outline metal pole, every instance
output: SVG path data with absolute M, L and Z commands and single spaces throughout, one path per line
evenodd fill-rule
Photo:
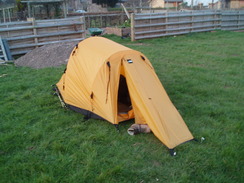
M 3 9 L 3 16 L 4 24 L 6 22 L 5 11 L 3 7 L 2 11 Z
M 11 22 L 10 9 L 9 7 L 8 9 L 8 14 L 9 22 Z
M 30 19 L 31 15 L 31 9 L 29 1 L 27 4 L 28 10 L 28 16 Z
M 66 6 L 66 2 L 64 0 L 63 4 L 63 8 L 64 18 L 67 18 L 67 11 Z

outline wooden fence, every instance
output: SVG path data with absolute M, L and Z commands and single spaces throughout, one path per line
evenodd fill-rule
M 233 11 L 229 10 L 227 11 L 222 11 L 222 12 L 221 16 L 222 14 L 221 29 L 224 30 L 229 30 L 233 31 L 236 30 L 240 30 L 244 29 L 244 10 L 238 11 Z
M 125 15 L 121 13 L 122 14 L 88 15 L 81 17 L 77 17 L 62 19 L 40 20 L 34 20 L 19 22 L 13 22 L 0 24 L 0 35 L 2 38 L 7 40 L 10 47 L 11 54 L 14 56 L 24 54 L 37 47 L 40 46 L 53 43 L 75 41 L 79 41 L 84 39 L 86 34 L 86 28 L 95 27 L 103 27 L 119 25 L 123 24 L 126 19 Z M 131 23 L 131 39 L 132 41 L 141 39 L 154 38 L 165 36 L 184 34 L 195 32 L 204 32 L 218 29 L 225 30 L 239 30 L 244 29 L 244 10 L 238 11 L 223 10 L 221 11 L 196 11 L 176 12 L 144 14 L 132 14 Z
M 100 14 L 88 15 L 84 14 L 85 19 L 86 23 L 86 28 L 101 28 L 113 26 L 118 26 L 123 25 L 123 24 L 127 18 L 125 13 L 120 13 L 116 14 Z
M 131 40 L 133 41 L 141 39 L 155 38 L 159 37 L 176 35 L 183 34 L 199 32 L 203 32 L 210 31 L 218 29 L 225 30 L 239 30 L 244 29 L 244 11 L 227 11 L 221 10 L 223 11 L 197 11 L 175 12 L 171 12 L 160 14 L 156 13 L 148 14 L 132 14 L 131 17 L 132 24 L 131 27 Z
M 28 21 L 22 22 L 16 22 L 0 24 L 0 36 L 8 41 L 9 46 L 12 56 L 18 55 L 22 55 L 39 46 L 55 43 L 61 42 L 65 42 L 78 41 L 85 39 L 85 22 L 83 17 L 74 17 L 76 18 L 61 19 L 41 20 L 35 21 L 33 18 Z
M 16 21 L 17 20 L 16 16 L 17 18 L 17 12 L 15 10 L 14 6 L 9 6 L 11 7 L 4 8 L 0 8 L 0 23 L 3 22 L 5 23 L 6 22 Z

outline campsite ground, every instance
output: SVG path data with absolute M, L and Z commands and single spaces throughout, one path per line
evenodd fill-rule
M 166 148 L 153 134 L 148 134 L 133 136 L 129 136 L 126 131 L 133 121 L 122 123 L 120 127 L 120 134 L 115 130 L 114 126 L 106 122 L 98 120 L 91 120 L 83 122 L 83 115 L 61 108 L 58 99 L 51 94 L 51 85 L 57 82 L 62 74 L 64 67 L 37 69 L 0 65 L 0 182 L 121 182 L 145 182 L 220 182 L 244 182 L 243 163 L 244 152 L 243 139 L 244 109 L 243 105 L 244 95 L 244 86 L 243 82 L 244 74 L 244 32 L 216 32 L 195 34 L 141 41 L 132 43 L 127 39 L 111 36 L 109 38 L 142 52 L 150 59 L 160 79 L 174 104 L 180 112 L 193 135 L 199 140 L 202 136 L 206 139 L 203 143 L 189 142 L 176 147 L 177 156 L 171 158 Z

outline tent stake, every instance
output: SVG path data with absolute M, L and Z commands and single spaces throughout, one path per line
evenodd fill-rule
M 169 152 L 171 156 L 176 156 L 176 151 L 175 153 L 174 149 L 169 149 Z
M 119 125 L 118 124 L 114 124 L 114 125 L 118 132 L 120 132 Z

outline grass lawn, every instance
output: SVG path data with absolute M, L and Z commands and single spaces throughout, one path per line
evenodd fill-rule
M 161 182 L 169 183 L 206 182 L 233 183 L 244 182 L 244 152 L 243 135 L 244 113 L 244 32 L 226 32 L 218 31 L 210 33 L 189 34 L 189 35 L 131 42 L 127 39 L 111 36 L 106 36 L 124 45 L 142 52 L 150 59 L 159 77 L 171 99 L 181 114 L 193 135 L 199 140 L 202 136 L 206 139 L 203 143 L 189 142 L 176 147 L 177 156 L 171 158 L 166 147 L 152 134 L 143 134 L 135 136 L 129 136 L 126 131 L 133 121 L 121 123 L 120 128 L 120 134 L 116 131 L 115 127 L 108 122 L 90 119 L 84 123 L 82 115 L 62 108 L 58 99 L 52 95 L 51 85 L 57 83 L 65 66 L 57 68 L 33 69 L 29 68 L 0 65 L 0 182 L 6 183 L 61 182 L 85 182 L 89 183 L 98 182 L 148 183 Z

